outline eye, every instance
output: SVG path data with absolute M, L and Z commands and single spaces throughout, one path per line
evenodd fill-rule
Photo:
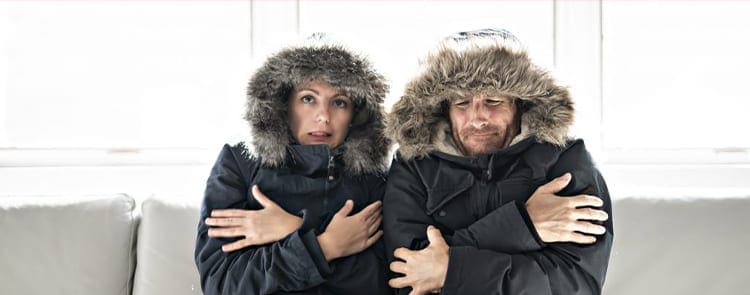
M 469 101 L 467 100 L 458 100 L 454 102 L 453 105 L 454 106 L 461 109 L 465 108 L 469 106 Z
M 504 100 L 494 99 L 486 99 L 485 102 L 486 105 L 493 106 L 498 106 L 503 104 L 504 102 Z
M 315 101 L 313 97 L 309 95 L 306 95 L 300 98 L 300 99 L 303 103 L 308 104 L 309 104 Z
M 338 108 L 345 109 L 347 108 L 349 104 L 348 103 L 346 100 L 342 99 L 335 99 L 333 102 L 334 106 Z

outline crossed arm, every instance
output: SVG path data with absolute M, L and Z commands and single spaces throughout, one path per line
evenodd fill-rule
M 310 222 L 286 212 L 262 193 L 259 188 L 252 188 L 255 202 L 247 198 L 247 170 L 240 167 L 252 166 L 252 163 L 239 162 L 241 155 L 236 154 L 226 145 L 213 169 L 207 185 L 196 242 L 195 257 L 204 294 L 255 294 L 305 290 L 323 283 L 334 274 L 328 264 L 331 260 L 360 252 L 367 248 L 380 238 L 382 231 L 378 230 L 381 218 L 380 210 L 381 202 L 375 202 L 356 214 L 349 216 L 354 205 L 350 200 L 335 214 L 324 233 L 317 234 L 311 229 Z M 254 229 L 263 229 L 269 225 L 271 230 L 252 231 Z
M 392 252 L 390 267 L 392 271 L 404 275 L 390 280 L 389 284 L 395 288 L 401 288 L 398 293 L 408 293 L 407 287 L 411 288 L 410 294 L 423 294 L 439 290 L 453 294 L 517 294 L 527 292 L 531 294 L 599 294 L 606 269 L 612 237 L 611 222 L 605 222 L 606 228 L 592 222 L 607 220 L 609 207 L 606 188 L 598 173 L 592 174 L 593 189 L 585 193 L 600 196 L 592 197 L 579 191 L 577 195 L 569 197 L 555 196 L 570 180 L 570 175 L 560 177 L 537 189 L 524 205 L 533 224 L 534 229 L 543 243 L 528 242 L 529 231 L 524 223 L 511 221 L 516 205 L 509 203 L 497 209 L 465 229 L 456 230 L 451 236 L 445 236 L 432 226 L 436 222 L 425 213 L 424 203 L 426 193 L 408 164 L 402 161 L 394 161 L 389 178 L 403 179 L 404 181 L 389 183 L 384 204 L 386 217 L 384 226 L 387 250 Z M 585 207 L 604 207 L 598 210 Z M 502 224 L 515 224 L 519 226 L 506 226 Z M 490 223 L 483 219 L 495 220 Z
M 220 209 L 212 210 L 211 217 L 205 219 L 205 223 L 211 227 L 208 231 L 208 236 L 212 238 L 239 238 L 239 240 L 223 245 L 221 251 L 230 252 L 251 246 L 267 244 L 281 240 L 298 229 L 302 224 L 302 218 L 287 212 L 261 192 L 260 188 L 256 185 L 252 189 L 253 198 L 264 207 L 258 210 L 230 209 Z M 317 240 L 327 261 L 357 253 L 369 247 L 377 241 L 383 234 L 379 227 L 382 220 L 381 207 L 382 201 L 374 202 L 356 214 L 349 216 L 353 209 L 354 203 L 349 199 L 340 210 L 336 213 L 324 232 L 317 236 Z
M 420 250 L 410 250 L 407 242 L 391 252 L 397 260 L 390 264 L 391 271 L 406 275 L 390 280 L 390 285 L 395 288 L 412 287 L 412 294 L 422 294 L 436 290 L 464 292 L 493 290 L 498 294 L 532 291 L 546 293 L 596 293 L 601 284 L 611 243 L 611 233 L 606 233 L 606 228 L 590 221 L 607 221 L 608 215 L 605 211 L 581 207 L 602 207 L 602 198 L 581 194 L 570 198 L 554 195 L 567 186 L 571 174 L 565 174 L 536 190 L 525 205 L 535 232 L 543 243 L 519 243 L 511 237 L 515 234 L 526 235 L 533 234 L 516 228 L 515 233 L 503 232 L 502 222 L 497 222 L 513 211 L 512 207 L 504 206 L 465 229 L 458 230 L 449 237 L 450 247 L 437 228 L 427 226 L 434 223 L 429 216 L 419 216 L 425 209 L 402 203 L 414 201 L 396 191 L 399 201 L 394 203 L 405 214 L 404 218 L 396 218 L 395 226 L 387 226 L 386 230 L 399 231 L 398 236 L 413 234 L 414 239 L 425 238 L 430 245 Z M 223 252 L 231 252 L 246 247 L 278 241 L 298 229 L 302 221 L 299 217 L 288 213 L 271 201 L 256 186 L 253 190 L 254 198 L 264 207 L 259 210 L 213 210 L 211 216 L 204 221 L 213 227 L 207 232 L 210 237 L 242 237 L 237 241 L 222 246 Z M 329 239 L 321 233 L 317 240 L 327 260 L 356 253 L 370 246 L 383 234 L 376 230 L 382 220 L 379 201 L 350 217 L 352 203 L 348 202 L 334 217 L 327 230 Z M 482 231 L 495 230 L 495 236 L 509 237 L 498 241 L 483 241 Z M 468 272 L 460 265 L 468 265 L 470 261 L 476 261 L 471 267 L 482 271 Z M 350 241 L 331 248 L 326 245 L 332 241 Z M 472 273 L 494 275 L 480 281 Z M 532 283 L 534 278 L 542 279 L 547 284 Z M 569 285 L 571 281 L 575 290 L 559 288 Z M 455 286 L 457 280 L 470 289 Z M 394 166 L 397 174 L 405 172 Z M 576 260 L 584 267 L 576 266 Z M 561 264 L 570 266 L 560 269 Z M 595 235 L 603 235 L 599 240 Z

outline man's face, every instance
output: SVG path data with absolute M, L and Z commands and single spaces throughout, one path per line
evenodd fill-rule
M 491 97 L 481 94 L 471 97 L 453 99 L 450 104 L 449 113 L 453 139 L 465 156 L 474 156 L 478 154 L 488 154 L 508 146 L 513 138 L 520 132 L 516 117 L 517 109 L 512 99 L 503 96 Z

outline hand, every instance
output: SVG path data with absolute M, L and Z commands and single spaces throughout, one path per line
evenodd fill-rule
M 561 197 L 554 195 L 567 186 L 571 179 L 571 174 L 567 173 L 538 188 L 526 203 L 527 211 L 532 222 L 541 239 L 546 243 L 559 242 L 572 242 L 582 244 L 588 244 L 595 243 L 597 238 L 591 235 L 600 235 L 606 233 L 606 228 L 590 221 L 604 221 L 608 219 L 608 215 L 605 211 L 589 208 L 578 208 L 587 206 L 594 207 L 601 207 L 604 203 L 599 197 L 584 195 L 569 197 Z
M 334 216 L 324 232 L 317 237 L 322 251 L 327 261 L 361 252 L 369 247 L 373 244 L 383 235 L 383 231 L 378 229 L 382 221 L 381 206 L 382 202 L 378 201 L 369 205 L 358 213 L 352 216 L 348 216 L 353 209 L 353 201 L 347 200 L 344 205 Z
M 399 248 L 394 251 L 394 256 L 402 261 L 397 260 L 390 264 L 390 270 L 394 272 L 404 274 L 405 276 L 396 278 L 389 280 L 389 285 L 394 288 L 400 288 L 411 287 L 413 291 L 409 294 L 422 294 L 433 293 L 443 287 L 447 274 L 449 258 L 449 247 L 438 229 L 431 225 L 427 229 L 427 235 L 429 242 L 429 246 L 424 249 L 415 251 L 404 248 Z
M 205 219 L 205 223 L 211 227 L 208 232 L 208 236 L 213 238 L 218 237 L 243 237 L 245 238 L 222 246 L 222 251 L 229 252 L 253 245 L 260 245 L 278 241 L 289 235 L 301 226 L 302 220 L 300 217 L 290 214 L 271 200 L 261 192 L 256 184 L 252 189 L 252 193 L 254 197 L 263 207 L 263 209 L 257 210 L 228 209 L 212 210 L 211 217 Z

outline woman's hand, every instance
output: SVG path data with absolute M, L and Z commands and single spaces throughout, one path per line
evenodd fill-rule
M 222 246 L 222 251 L 227 252 L 235 251 L 253 245 L 260 245 L 278 241 L 289 235 L 300 227 L 302 223 L 302 219 L 300 217 L 290 214 L 271 200 L 261 192 L 256 184 L 252 189 L 252 193 L 254 197 L 263 207 L 263 209 L 257 210 L 229 209 L 212 210 L 211 217 L 205 219 L 205 223 L 213 228 L 208 229 L 208 236 L 212 238 L 221 237 L 225 238 L 232 237 L 244 237 L 244 238 Z
M 378 230 L 382 221 L 381 206 L 382 202 L 378 201 L 371 204 L 355 215 L 349 216 L 353 208 L 353 201 L 347 200 L 342 208 L 336 213 L 324 232 L 317 237 L 318 241 L 325 257 L 329 262 L 337 258 L 344 257 L 360 252 L 366 249 L 376 242 L 383 234 L 383 230 Z

